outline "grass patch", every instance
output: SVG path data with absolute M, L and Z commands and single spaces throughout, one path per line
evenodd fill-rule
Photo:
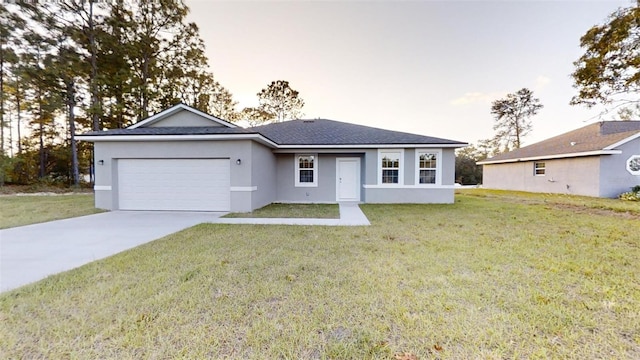
M 339 209 L 339 204 L 296 204 L 274 203 L 255 210 L 251 212 L 243 213 L 231 213 L 222 217 L 235 218 L 321 218 L 336 219 L 340 218 Z
M 94 208 L 94 196 L 86 194 L 81 195 L 35 196 L 0 196 L 0 229 L 26 225 L 68 218 L 97 213 L 103 211 Z
M 507 197 L 483 197 L 460 193 L 453 205 L 361 205 L 373 225 L 368 227 L 316 227 L 203 224 L 112 257 L 0 295 L 0 358 L 178 358 L 391 359 L 396 353 L 426 359 L 471 359 L 560 358 L 565 359 L 640 358 L 640 222 L 610 213 L 579 211 L 548 204 L 534 196 L 531 202 L 513 201 Z

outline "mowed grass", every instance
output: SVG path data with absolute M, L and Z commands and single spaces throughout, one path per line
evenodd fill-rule
M 339 207 L 337 204 L 296 204 L 274 203 L 255 210 L 253 212 L 239 213 L 231 213 L 224 216 L 225 217 L 236 218 L 328 218 L 335 219 L 340 218 Z
M 461 193 L 453 205 L 361 205 L 373 225 L 368 227 L 311 227 L 243 225 L 200 225 L 120 254 L 0 296 L 0 358 L 221 358 L 244 359 L 392 359 L 398 354 L 425 359 L 629 359 L 640 358 L 640 218 L 612 211 L 551 205 L 543 201 L 517 202 L 507 193 L 489 198 Z
M 34 195 L 18 196 L 14 195 L 0 196 L 0 229 L 26 225 L 80 216 L 102 212 L 94 207 L 94 197 L 89 194 L 83 194 L 79 195 L 66 195 L 48 196 Z

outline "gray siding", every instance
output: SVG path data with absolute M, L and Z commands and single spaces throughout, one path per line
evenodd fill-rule
M 428 188 L 414 187 L 412 188 L 368 188 L 364 189 L 366 203 L 454 203 L 454 188 Z
M 171 115 L 152 124 L 149 124 L 148 127 L 210 127 L 223 126 L 218 123 L 186 110 L 182 110 L 178 112 Z
M 633 155 L 640 155 L 640 138 L 639 138 L 616 148 L 622 150 L 622 154 L 616 155 L 602 156 L 600 168 L 600 196 L 612 198 L 618 197 L 621 193 L 629 191 L 632 186 L 640 185 L 640 176 L 633 175 L 626 170 L 626 161 Z
M 336 157 L 361 157 L 361 154 L 318 154 L 318 187 L 295 187 L 295 154 L 278 154 L 276 158 L 277 160 L 277 184 L 276 197 L 278 202 L 283 202 L 336 203 Z
M 626 162 L 632 155 L 640 154 L 640 138 L 616 148 L 623 154 L 615 155 L 607 155 L 547 160 L 539 160 L 545 162 L 546 170 L 545 176 L 534 176 L 534 161 L 483 165 L 483 184 L 484 188 L 497 189 L 567 194 L 614 198 L 636 185 L 640 185 L 640 176 L 635 176 L 626 171 Z
M 251 160 L 252 152 L 252 143 L 249 139 L 240 141 L 174 141 L 120 142 L 95 142 L 95 157 L 96 163 L 102 159 L 105 165 L 97 165 L 95 172 L 96 198 L 96 207 L 106 209 L 118 209 L 118 198 L 117 163 L 118 159 L 172 158 L 227 158 L 231 160 L 230 174 L 232 187 L 252 187 L 251 161 L 239 165 L 234 164 L 237 158 Z M 241 191 L 231 192 L 231 211 L 250 211 L 252 207 L 251 192 Z M 111 187 L 111 190 L 99 190 L 105 187 Z
M 276 186 L 277 182 L 276 177 L 276 157 L 269 148 L 255 142 L 252 143 L 251 174 L 251 183 L 257 188 L 252 197 L 251 209 L 256 209 L 264 206 L 276 201 Z
M 600 158 L 596 156 L 565 159 L 544 160 L 547 174 L 540 176 L 534 176 L 534 161 L 511 163 L 483 165 L 483 187 L 491 189 L 497 189 L 536 192 L 569 194 L 591 196 L 600 196 L 599 186 Z

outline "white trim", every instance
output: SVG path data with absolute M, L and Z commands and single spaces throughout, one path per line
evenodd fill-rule
M 257 191 L 257 186 L 233 186 L 229 188 L 231 192 L 248 192 Z
M 278 149 L 295 149 L 299 150 L 306 149 L 360 149 L 358 148 L 367 149 L 375 148 L 386 149 L 411 148 L 458 148 L 468 146 L 466 143 L 456 143 L 454 144 L 357 144 L 335 145 L 279 145 Z
M 492 161 L 491 159 L 484 160 L 476 163 L 478 165 L 492 164 L 521 162 L 525 161 L 546 160 L 577 157 L 587 156 L 610 155 L 622 154 L 622 150 L 597 150 L 595 151 L 584 152 L 578 153 L 560 154 L 554 155 L 546 155 L 530 157 L 509 159 Z
M 107 135 L 103 136 L 97 135 L 81 135 L 74 137 L 78 140 L 94 142 L 98 142 L 102 141 L 106 142 L 129 141 L 183 141 L 206 140 L 255 140 L 266 145 L 273 147 L 277 147 L 277 144 L 259 134 L 209 134 L 205 135 Z
M 392 149 L 387 149 L 383 150 L 379 149 L 377 153 L 377 181 L 378 185 L 387 187 L 391 187 L 395 185 L 400 185 L 404 184 L 404 148 L 394 148 Z M 398 184 L 382 184 L 382 158 L 381 154 L 385 153 L 399 153 L 398 181 Z
M 357 194 L 355 199 L 341 199 L 339 195 L 340 195 L 339 189 L 340 179 L 340 161 L 356 161 L 357 165 L 356 183 L 360 185 L 361 179 L 361 161 L 359 157 L 336 157 L 336 201 L 340 202 L 341 201 L 360 201 L 361 195 L 360 186 L 357 186 Z
M 294 156 L 294 187 L 318 187 L 318 176 L 319 162 L 319 158 L 317 153 L 296 153 Z M 313 157 L 313 169 L 305 169 L 308 170 L 313 170 L 313 183 L 304 183 L 300 182 L 300 175 L 299 158 L 304 156 L 308 156 Z
M 635 139 L 640 138 L 640 132 L 639 132 L 636 134 L 631 136 L 617 142 L 604 148 L 604 150 L 612 150 L 617 147 Z
M 108 185 L 94 185 L 93 189 L 96 191 L 110 191 L 112 190 L 112 186 Z
M 180 110 L 184 110 L 188 111 L 212 121 L 226 127 L 233 128 L 238 127 L 231 123 L 213 116 L 200 111 L 184 104 L 181 103 L 160 112 L 152 116 L 133 125 L 128 127 L 128 129 L 133 129 L 146 126 L 152 124 L 161 120 L 171 115 Z
M 436 186 L 442 184 L 442 149 L 415 149 L 415 160 L 414 167 L 415 173 L 414 180 L 415 180 L 414 184 L 419 185 L 425 185 Z M 425 153 L 436 154 L 436 171 L 435 184 L 420 184 L 420 160 L 419 158 L 421 153 Z
M 369 189 L 387 189 L 391 188 L 404 189 L 452 189 L 459 188 L 454 185 L 435 185 L 431 184 L 431 185 L 427 184 L 413 185 L 402 185 L 396 184 L 386 185 L 368 184 L 364 184 L 362 188 Z

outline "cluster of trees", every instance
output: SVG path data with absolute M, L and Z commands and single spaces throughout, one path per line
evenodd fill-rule
M 195 24 L 186 21 L 188 9 L 182 0 L 143 0 L 131 1 L 63 0 L 54 2 L 21 2 L 0 4 L 0 182 L 29 183 L 44 179 L 79 184 L 80 170 L 90 174 L 90 148 L 88 144 L 75 145 L 74 134 L 88 130 L 123 128 L 177 103 L 181 102 L 218 117 L 231 121 L 246 119 L 254 123 L 287 119 L 299 114 L 304 103 L 286 81 L 275 81 L 257 94 L 261 106 L 237 111 L 231 92 L 216 80 L 209 68 L 204 43 Z

